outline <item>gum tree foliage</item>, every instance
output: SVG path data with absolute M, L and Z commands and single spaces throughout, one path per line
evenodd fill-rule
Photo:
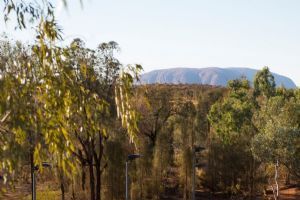
M 104 141 L 107 136 L 106 120 L 109 116 L 110 109 L 109 108 L 109 99 L 103 99 L 104 92 L 101 87 L 102 75 L 102 71 L 106 63 L 102 63 L 100 56 L 93 51 L 85 48 L 81 40 L 75 40 L 67 50 L 67 55 L 66 60 L 64 63 L 66 67 L 65 79 L 67 80 L 66 85 L 67 91 L 69 92 L 70 106 L 67 113 L 68 131 L 72 136 L 71 140 L 78 148 L 72 152 L 80 162 L 82 174 L 82 189 L 85 189 L 85 168 L 88 167 L 89 177 L 90 199 L 100 199 L 101 175 L 104 167 L 102 163 L 103 155 L 103 145 Z M 112 95 L 105 94 L 110 97 Z
M 212 193 L 215 189 L 216 175 L 215 177 L 216 171 L 216 161 L 215 157 L 219 155 L 216 151 L 216 145 L 215 136 L 211 130 L 211 125 L 208 118 L 208 114 L 212 106 L 219 100 L 223 98 L 223 94 L 226 90 L 223 88 L 218 88 L 212 91 L 208 90 L 199 95 L 197 104 L 196 127 L 197 132 L 199 132 L 199 136 L 196 139 L 196 144 L 198 140 L 198 145 L 204 146 L 207 150 L 207 154 L 204 154 L 201 158 L 200 156 L 201 161 L 206 160 L 207 164 L 207 167 L 200 169 L 204 171 L 203 175 L 199 177 L 202 179 L 200 182 L 205 188 L 209 188 Z
M 139 192 L 136 198 L 141 199 L 147 196 L 151 196 L 154 198 L 159 198 L 163 185 L 162 180 L 167 170 L 167 166 L 170 162 L 170 147 L 172 144 L 171 130 L 172 126 L 170 121 L 172 117 L 176 113 L 175 104 L 172 100 L 174 94 L 169 89 L 162 85 L 156 87 L 143 85 L 137 88 L 134 101 L 136 110 L 138 110 L 138 125 L 140 132 L 139 142 L 137 145 L 139 152 L 143 155 L 143 159 L 139 159 L 137 163 L 137 174 L 138 178 L 134 184 L 133 182 L 133 189 Z
M 146 136 L 150 140 L 152 147 L 154 147 L 158 136 L 160 132 L 171 116 L 175 114 L 176 109 L 171 97 L 172 95 L 170 91 L 166 88 L 159 88 L 159 85 L 157 89 L 144 88 L 144 97 L 138 101 L 143 101 L 138 106 L 140 117 L 139 126 L 142 134 Z
M 270 163 L 275 162 L 277 158 L 289 168 L 289 163 L 293 163 L 297 160 L 295 156 L 299 151 L 299 147 L 297 147 L 299 140 L 299 121 L 297 117 L 299 117 L 299 104 L 295 102 L 294 97 L 287 102 L 284 101 L 283 97 L 277 96 L 270 99 L 268 106 L 263 109 L 260 114 L 260 118 L 267 118 L 261 120 L 265 122 L 265 123 L 262 129 L 261 133 L 256 136 L 253 143 L 254 144 L 255 154 L 260 159 Z
M 57 131 L 60 123 L 47 119 L 47 117 L 52 118 L 53 116 L 49 114 L 47 115 L 43 112 L 50 107 L 50 103 L 48 102 L 48 108 L 44 107 L 47 101 L 51 101 L 50 94 L 58 95 L 52 90 L 55 90 L 54 86 L 52 78 L 58 68 L 60 54 L 60 50 L 54 46 L 56 40 L 61 39 L 60 34 L 60 29 L 55 21 L 54 8 L 49 1 L 25 1 L 3 0 L 0 4 L 4 11 L 4 21 L 8 22 L 10 18 L 17 21 L 16 28 L 22 29 L 29 28 L 34 28 L 36 31 L 36 44 L 32 46 L 26 46 L 19 43 L 15 45 L 4 40 L 1 54 L 5 53 L 3 48 L 7 48 L 7 55 L 0 56 L 4 60 L 1 71 L 4 84 L 2 85 L 7 92 L 6 95 L 7 101 L 3 102 L 6 110 L 2 110 L 1 114 L 5 113 L 9 113 L 7 119 L 3 124 L 11 133 L 18 134 L 17 139 L 21 134 L 23 140 L 29 140 L 30 151 L 31 169 L 34 164 L 40 164 L 41 158 L 39 149 L 46 143 L 49 143 L 49 150 L 56 153 L 60 152 L 61 155 L 55 155 L 56 158 L 62 158 L 64 150 L 58 150 L 58 148 L 70 143 L 65 143 L 57 142 L 62 140 L 53 140 L 53 136 L 54 132 L 43 135 L 42 132 L 44 128 L 49 126 Z M 53 107 L 61 107 L 57 110 L 53 110 L 54 113 L 63 108 L 58 102 Z M 61 163 L 62 159 L 56 161 L 64 168 L 65 164 Z M 46 125 L 41 122 L 44 120 L 50 123 Z M 57 119 L 63 122 L 62 118 L 57 115 Z M 54 127 L 53 123 L 58 123 L 57 127 Z M 15 162 L 17 157 L 12 157 Z M 22 109 L 21 105 L 24 105 L 24 109 Z M 14 137 L 10 135 L 10 140 Z M 52 114 L 52 110 L 48 112 Z
M 212 126 L 218 135 L 224 143 L 235 143 L 240 137 L 245 136 L 242 134 L 251 134 L 246 130 L 253 125 L 251 121 L 253 114 L 254 104 L 252 96 L 249 91 L 250 87 L 249 81 L 245 79 L 229 81 L 228 86 L 230 91 L 227 98 L 218 102 L 214 105 L 212 107 L 209 114 L 209 119 Z
M 156 199 L 159 199 L 160 195 L 163 191 L 168 173 L 169 168 L 167 167 L 172 166 L 173 160 L 172 158 L 173 154 L 172 146 L 173 142 L 173 132 L 174 126 L 173 121 L 169 120 L 169 121 L 165 123 L 157 138 L 157 141 L 154 150 L 152 167 L 153 185 L 153 194 L 155 195 Z
M 83 152 L 80 156 L 74 146 L 87 138 L 91 144 L 82 145 L 82 152 L 85 146 L 98 148 L 96 152 L 90 150 L 89 154 L 85 153 L 85 159 L 99 171 L 100 162 L 102 154 L 101 140 L 109 134 L 106 126 L 113 112 L 118 114 L 124 128 L 126 128 L 131 141 L 136 141 L 137 127 L 135 113 L 130 104 L 132 84 L 142 67 L 138 65 L 121 66 L 112 53 L 119 47 L 113 42 L 101 44 L 95 51 L 80 46 L 80 41 L 69 48 L 57 47 L 56 42 L 62 39 L 60 29 L 55 19 L 54 8 L 49 1 L 26 1 L 3 0 L 4 12 L 4 21 L 8 21 L 10 17 L 15 18 L 17 22 L 16 28 L 23 29 L 30 27 L 36 29 L 36 40 L 33 46 L 25 46 L 21 44 L 6 44 L 2 46 L 6 51 L 7 55 L 1 56 L 2 61 L 1 72 L 1 91 L 5 91 L 5 95 L 1 95 L 1 135 L 2 149 L 1 153 L 11 157 L 1 159 L 1 170 L 12 172 L 18 164 L 18 156 L 15 157 L 13 153 L 4 153 L 8 150 L 12 152 L 15 148 L 29 149 L 31 164 L 31 168 L 40 164 L 45 157 L 51 158 L 53 163 L 59 167 L 63 173 L 70 175 L 74 168 L 72 156 L 83 159 Z M 95 195 L 91 190 L 91 198 L 101 199 L 98 187 Z M 93 137 L 98 137 L 99 141 L 93 141 Z M 99 173 L 96 180 L 99 186 Z
M 130 75 L 131 81 L 127 83 L 125 78 L 120 87 L 116 87 L 119 82 L 119 78 L 124 68 L 114 56 L 115 51 L 118 50 L 118 45 L 114 42 L 104 43 L 100 44 L 96 50 L 92 50 L 85 48 L 81 40 L 75 40 L 68 49 L 68 56 L 65 62 L 68 73 L 66 79 L 70 79 L 68 86 L 70 89 L 70 98 L 71 102 L 68 121 L 69 125 L 69 131 L 72 136 L 71 140 L 76 144 L 77 148 L 73 153 L 79 159 L 82 170 L 82 176 L 84 177 L 84 168 L 87 167 L 89 172 L 89 186 L 91 194 L 91 199 L 100 199 L 101 191 L 101 176 L 107 165 L 107 161 L 103 162 L 104 150 L 104 145 L 110 134 L 114 130 L 116 121 L 118 121 L 118 115 L 123 116 L 121 121 L 128 133 L 132 136 L 131 139 L 134 139 L 137 128 L 135 121 L 135 113 L 129 110 L 130 106 L 129 102 L 130 94 L 121 92 L 131 84 L 133 80 Z M 120 102 L 121 105 L 119 109 L 116 102 Z M 134 69 L 130 65 L 129 70 Z M 84 178 L 82 185 L 84 190 Z
M 275 82 L 274 77 L 271 73 L 268 67 L 264 67 L 263 69 L 256 74 L 254 81 L 254 95 L 256 96 L 263 95 L 268 98 L 272 96 L 274 96 L 275 92 L 276 85 Z
M 299 178 L 299 156 L 300 148 L 299 150 L 300 132 L 299 128 L 300 124 L 299 118 L 300 108 L 299 101 L 297 97 L 297 90 L 295 90 L 294 95 L 287 98 L 281 91 L 276 96 L 269 98 L 268 103 L 264 103 L 258 116 L 258 126 L 260 131 L 258 135 L 256 135 L 252 142 L 253 150 L 254 155 L 261 161 L 267 164 L 272 165 L 277 165 L 278 168 L 281 165 L 285 166 L 291 174 L 295 177 Z
M 138 66 L 123 67 L 114 57 L 113 51 L 117 48 L 117 44 L 113 42 L 101 44 L 95 52 L 81 46 L 80 41 L 76 40 L 66 49 L 57 48 L 61 55 L 58 59 L 57 54 L 55 60 L 51 63 L 38 57 L 41 50 L 40 46 L 25 46 L 19 43 L 13 45 L 8 42 L 3 42 L 1 61 L 1 90 L 3 94 L 1 98 L 1 116 L 4 116 L 0 123 L 7 136 L 2 138 L 3 145 L 2 149 L 8 160 L 3 160 L 2 170 L 10 172 L 24 164 L 17 161 L 24 156 L 13 156 L 17 151 L 13 152 L 15 145 L 19 148 L 29 157 L 26 164 L 31 166 L 39 165 L 47 158 L 70 177 L 75 168 L 74 155 L 81 163 L 90 166 L 90 181 L 94 180 L 94 167 L 96 176 L 95 181 L 90 183 L 90 188 L 96 188 L 96 192 L 91 190 L 91 198 L 100 199 L 101 177 L 101 161 L 103 154 L 103 141 L 108 136 L 110 129 L 113 125 L 114 120 L 118 120 L 117 113 L 132 142 L 134 140 L 137 129 L 135 113 L 129 103 L 131 94 L 130 89 L 137 72 L 142 67 Z
M 208 139 L 210 130 L 210 124 L 208 119 L 207 116 L 209 112 L 212 105 L 217 101 L 222 98 L 223 89 L 219 88 L 221 89 L 217 89 L 214 91 L 207 91 L 200 94 L 197 100 L 197 120 L 196 127 L 200 137 L 199 140 L 203 140 Z
M 176 120 L 177 129 L 177 133 L 175 133 L 174 144 L 178 149 L 178 154 L 176 160 L 179 167 L 179 174 L 180 178 L 179 182 L 183 189 L 183 199 L 189 199 L 190 197 L 191 189 L 190 191 L 191 186 L 191 182 L 192 178 L 191 179 L 192 169 L 192 149 L 195 142 L 196 128 L 195 130 L 196 114 L 196 108 L 191 100 L 186 100 L 181 103 Z
M 131 146 L 128 142 L 128 138 L 126 136 L 126 130 L 121 128 L 121 123 L 115 123 L 115 129 L 111 131 L 111 133 L 106 141 L 104 145 L 104 151 L 105 159 L 107 166 L 103 174 L 103 191 L 102 189 L 104 199 L 124 199 L 125 189 L 124 185 L 125 177 L 124 168 L 125 170 L 126 156 L 130 153 L 127 148 Z
M 254 171 L 256 167 L 251 151 L 251 147 L 250 142 L 252 138 L 257 132 L 256 128 L 251 120 L 253 116 L 256 108 L 252 93 L 250 89 L 250 85 L 248 80 L 242 78 L 242 79 L 229 81 L 228 85 L 229 91 L 227 95 L 224 99 L 220 100 L 213 105 L 208 115 L 208 118 L 212 128 L 212 131 L 216 134 L 216 138 L 212 140 L 213 148 L 212 152 L 219 152 L 219 155 L 215 155 L 216 163 L 218 163 L 213 166 L 217 167 L 214 180 L 219 180 L 219 188 L 230 193 L 239 193 L 243 191 L 253 194 L 254 188 Z
M 278 180 L 280 175 L 279 172 L 279 167 L 283 165 L 288 169 L 289 173 L 299 178 L 299 162 L 297 158 L 299 154 L 299 105 L 297 99 L 297 91 L 288 90 L 282 87 L 277 89 L 275 87 L 274 78 L 268 69 L 266 68 L 259 72 L 255 78 L 255 93 L 262 96 L 264 98 L 257 98 L 260 109 L 258 113 L 255 121 L 260 133 L 255 136 L 252 142 L 253 155 L 259 160 L 268 165 L 274 165 L 274 178 L 275 188 L 269 179 L 269 183 L 272 187 L 275 199 L 277 199 L 279 195 L 279 185 Z
M 11 163 L 16 163 L 13 168 L 2 164 L 3 168 L 9 167 L 10 171 L 14 168 L 21 168 L 18 164 L 25 165 L 32 165 L 33 161 L 37 165 L 41 164 L 42 160 L 46 156 L 45 147 L 47 146 L 50 153 L 53 153 L 53 156 L 57 158 L 58 165 L 61 167 L 67 167 L 62 158 L 63 156 L 69 157 L 70 153 L 64 147 L 63 141 L 68 140 L 68 136 L 60 133 L 65 133 L 63 126 L 64 122 L 63 117 L 64 107 L 59 101 L 55 102 L 52 100 L 59 96 L 51 79 L 50 71 L 52 71 L 51 66 L 40 62 L 40 60 L 35 54 L 39 47 L 35 46 L 25 46 L 20 43 L 14 44 L 8 41 L 4 41 L 1 47 L 1 64 L 1 91 L 5 91 L 2 96 L 1 107 L 1 116 L 6 114 L 6 118 L 3 122 L 3 126 L 11 133 L 7 136 L 12 146 L 17 145 L 23 149 L 20 152 L 26 153 L 28 159 L 23 163 L 16 162 L 19 157 L 15 156 L 14 148 L 3 146 L 3 149 L 11 152 L 7 154 Z M 62 154 L 58 157 L 56 157 L 58 152 Z M 20 158 L 23 158 L 22 153 Z

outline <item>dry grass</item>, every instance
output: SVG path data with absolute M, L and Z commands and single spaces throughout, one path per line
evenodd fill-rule
M 59 191 L 38 191 L 37 194 L 37 199 L 40 200 L 61 200 L 61 195 Z M 26 196 L 28 197 L 23 198 L 23 200 L 31 200 L 31 195 Z

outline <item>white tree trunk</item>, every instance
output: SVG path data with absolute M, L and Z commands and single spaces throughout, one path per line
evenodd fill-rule
M 278 158 L 275 164 L 275 174 L 274 179 L 276 187 L 276 190 L 272 184 L 273 195 L 275 200 L 277 200 L 279 196 L 279 190 L 278 177 L 278 173 L 279 163 Z

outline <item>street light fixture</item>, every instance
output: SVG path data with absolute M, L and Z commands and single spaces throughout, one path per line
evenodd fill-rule
M 37 165 L 33 167 L 34 171 L 33 169 L 32 178 L 31 186 L 32 188 L 32 200 L 36 200 L 36 182 L 35 171 L 38 171 L 39 170 L 39 166 Z M 47 162 L 42 162 L 41 166 L 47 168 L 49 168 L 53 166 L 49 163 Z
M 126 195 L 125 193 L 126 197 L 126 200 L 128 200 L 128 164 L 129 162 L 141 157 L 141 155 L 139 154 L 131 154 L 127 156 L 126 165 Z
M 129 156 L 128 154 L 127 161 L 131 161 L 141 157 L 141 155 L 139 154 L 130 154 Z
M 195 169 L 196 167 L 200 167 L 203 165 L 201 164 L 196 164 L 196 153 L 200 153 L 205 150 L 205 148 L 200 146 L 195 146 L 193 147 L 192 158 L 192 169 L 193 167 L 192 172 L 193 173 L 192 176 L 193 176 L 192 181 L 192 200 L 195 200 Z

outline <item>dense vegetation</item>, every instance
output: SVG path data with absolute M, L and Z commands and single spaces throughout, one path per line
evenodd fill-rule
M 253 89 L 247 79 L 231 80 L 226 88 L 197 85 L 140 85 L 130 89 L 127 101 L 117 96 L 124 94 L 116 91 L 116 86 L 120 71 L 120 64 L 113 56 L 113 51 L 117 46 L 114 42 L 101 44 L 97 50 L 86 49 L 81 40 L 75 40 L 68 47 L 61 49 L 65 55 L 59 72 L 48 69 L 39 71 L 41 66 L 33 53 L 34 46 L 26 46 L 8 41 L 2 41 L 1 46 L 1 154 L 1 172 L 7 184 L 23 184 L 29 181 L 30 167 L 42 167 L 43 162 L 51 162 L 52 169 L 40 169 L 38 185 L 48 179 L 61 190 L 64 198 L 116 199 L 124 199 L 125 179 L 124 169 L 127 155 L 133 153 L 143 154 L 142 158 L 130 163 L 130 191 L 132 199 L 158 199 L 170 196 L 182 196 L 185 200 L 191 197 L 193 147 L 201 145 L 206 150 L 196 156 L 201 165 L 196 171 L 196 188 L 213 195 L 220 192 L 225 195 L 244 196 L 249 197 L 265 193 L 268 187 L 273 188 L 275 197 L 280 186 L 300 183 L 300 165 L 299 161 L 300 145 L 300 91 L 277 88 L 267 67 L 257 74 Z M 125 105 L 117 105 L 120 99 L 127 104 L 129 115 L 135 121 L 117 117 L 118 109 L 124 109 Z M 136 125 L 122 126 L 122 120 L 136 124 L 137 135 L 127 134 L 128 128 Z M 53 171 L 55 177 L 49 175 Z
M 192 172 L 192 155 L 194 146 L 202 146 L 207 149 L 198 157 L 201 167 L 197 169 L 197 187 L 203 191 L 208 191 L 212 194 L 220 192 L 228 195 L 253 197 L 259 194 L 266 194 L 268 189 L 277 198 L 279 188 L 287 185 L 299 183 L 299 146 L 300 142 L 299 117 L 300 108 L 299 99 L 299 90 L 290 90 L 275 87 L 274 80 L 268 69 L 266 67 L 256 75 L 253 89 L 247 79 L 234 80 L 230 81 L 227 88 L 216 88 L 207 86 L 187 85 L 147 85 L 138 87 L 136 95 L 137 109 L 140 114 L 139 127 L 142 143 L 139 149 L 145 157 L 137 163 L 136 176 L 143 177 L 142 182 L 135 183 L 141 188 L 137 190 L 140 196 L 135 199 L 141 199 L 146 196 L 159 199 L 163 194 L 167 195 L 176 192 L 185 199 L 189 199 L 191 194 Z
M 114 56 L 119 46 L 114 42 L 102 43 L 95 49 L 88 49 L 80 39 L 76 39 L 69 45 L 62 47 L 55 44 L 60 38 L 60 30 L 56 23 L 52 5 L 43 0 L 44 11 L 34 4 L 16 3 L 11 0 L 4 0 L 6 20 L 11 13 L 16 13 L 17 28 L 22 29 L 29 24 L 36 28 L 37 34 L 35 44 L 27 45 L 4 38 L 0 41 L 0 156 L 1 194 L 13 190 L 15 186 L 27 188 L 32 180 L 37 180 L 37 186 L 50 182 L 53 187 L 45 189 L 51 191 L 59 191 L 59 199 L 124 199 L 125 189 L 125 163 L 129 154 L 138 153 L 143 157 L 129 163 L 130 189 L 131 199 L 157 199 L 175 197 L 191 199 L 193 155 L 197 154 L 196 189 L 211 196 L 220 195 L 227 197 L 252 197 L 266 194 L 270 190 L 276 200 L 281 187 L 300 183 L 300 89 L 289 90 L 282 87 L 276 88 L 274 78 L 267 67 L 257 73 L 253 89 L 245 78 L 229 81 L 227 88 L 197 85 L 134 85 L 142 66 L 136 65 L 123 66 Z M 197 146 L 205 147 L 204 151 L 196 154 L 194 150 Z

